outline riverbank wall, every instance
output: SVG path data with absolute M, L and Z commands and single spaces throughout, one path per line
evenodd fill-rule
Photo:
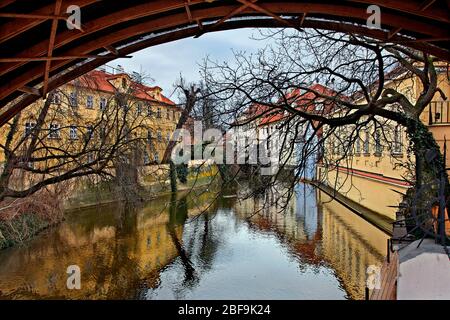
M 121 191 L 113 182 L 98 182 L 80 179 L 74 183 L 63 185 L 67 189 L 64 197 L 52 190 L 45 190 L 27 198 L 5 202 L 0 213 L 0 250 L 26 242 L 46 229 L 59 224 L 64 220 L 64 212 L 105 205 L 124 200 L 125 198 Z M 138 178 L 138 183 L 140 187 L 137 191 L 140 201 L 148 201 L 171 193 L 171 187 L 168 165 L 160 165 L 156 166 L 148 166 L 142 169 Z M 221 180 L 217 167 L 213 164 L 208 162 L 191 162 L 187 169 L 187 178 L 185 183 L 177 181 L 177 191 L 187 193 L 191 190 L 207 186 Z

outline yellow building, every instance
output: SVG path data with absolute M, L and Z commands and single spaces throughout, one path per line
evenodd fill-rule
M 74 153 L 81 152 L 89 140 L 99 144 L 111 140 L 118 130 L 108 127 L 108 117 L 119 117 L 126 113 L 126 118 L 123 123 L 124 130 L 134 130 L 132 136 L 138 135 L 145 143 L 145 147 L 140 155 L 142 165 L 156 164 L 161 161 L 169 141 L 181 115 L 181 109 L 173 102 L 162 94 L 162 89 L 156 86 L 152 87 L 142 84 L 136 77 L 123 72 L 108 73 L 103 69 L 97 69 L 63 86 L 48 95 L 51 100 L 44 122 L 40 121 L 39 116 L 43 115 L 45 100 L 40 100 L 31 105 L 21 113 L 12 143 L 19 145 L 18 153 L 26 149 L 32 134 L 39 134 L 38 144 L 34 156 L 48 155 L 52 147 L 58 154 L 62 150 Z M 11 128 L 13 121 L 1 128 L 0 143 L 4 145 Z M 33 166 L 46 167 L 50 162 L 33 163 Z M 0 155 L 0 162 L 5 163 L 5 155 L 3 151 Z M 36 123 L 42 123 L 42 127 L 37 131 Z M 117 121 L 113 125 L 121 126 L 121 122 Z M 69 165 L 65 166 L 64 170 L 70 169 Z M 94 153 L 97 147 L 91 146 Z M 92 155 L 87 153 L 86 160 Z
M 324 163 L 318 169 L 319 178 L 325 179 L 326 183 L 351 200 L 361 205 L 393 220 L 395 219 L 396 206 L 402 201 L 402 196 L 411 185 L 408 181 L 413 181 L 414 177 L 409 175 L 408 165 L 414 163 L 414 155 L 408 153 L 408 141 L 404 127 L 395 124 L 394 122 L 376 118 L 378 122 L 378 128 L 371 122 L 358 131 L 358 137 L 349 137 L 348 129 L 337 130 L 326 143 Z M 438 92 L 430 105 L 423 112 L 420 119 L 426 124 L 443 151 L 444 143 L 444 136 L 450 137 L 450 105 L 448 101 L 444 101 Z M 411 78 L 405 78 L 403 73 L 392 78 L 386 83 L 386 88 L 393 88 L 405 95 L 413 104 L 422 90 L 419 79 Z M 450 96 L 450 84 L 447 74 L 447 68 L 438 68 L 438 87 L 442 89 L 446 96 Z M 450 159 L 447 153 L 446 165 L 450 167 Z M 363 98 L 355 102 L 362 104 L 366 102 Z M 351 146 L 345 145 L 349 143 L 353 144 Z M 350 150 L 346 154 L 344 150 Z

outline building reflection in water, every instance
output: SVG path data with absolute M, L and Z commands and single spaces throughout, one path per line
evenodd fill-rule
M 295 189 L 295 195 L 287 205 L 276 203 L 272 203 L 272 195 L 280 192 L 276 190 L 269 190 L 261 199 L 250 199 L 236 206 L 238 212 L 251 212 L 259 209 L 260 214 L 253 216 L 251 222 L 253 227 L 270 232 L 275 233 L 280 240 L 289 247 L 290 253 L 298 259 L 300 269 L 305 268 L 305 265 L 318 266 L 327 266 L 332 269 L 340 280 L 343 287 L 351 299 L 364 299 L 367 267 L 371 265 L 381 266 L 385 258 L 388 235 L 332 199 L 327 195 L 311 186 L 302 183 Z
M 292 200 L 285 204 L 275 201 L 276 195 L 273 190 L 258 198 L 241 201 L 234 199 L 223 199 L 212 203 L 215 194 L 205 192 L 187 197 L 166 197 L 160 198 L 139 209 L 116 205 L 72 213 L 62 225 L 49 231 L 23 246 L 0 251 L 0 298 L 140 299 L 164 298 L 184 298 L 196 290 L 209 297 L 233 298 L 240 288 L 221 293 L 219 284 L 225 285 L 234 278 L 245 277 L 245 270 L 237 269 L 233 275 L 227 260 L 235 252 L 239 251 L 235 244 L 246 244 L 248 232 L 271 237 L 256 238 L 265 244 L 254 250 L 278 250 L 277 243 L 282 245 L 289 257 L 282 267 L 288 270 L 293 262 L 300 273 L 311 269 L 318 274 L 326 270 L 337 279 L 336 284 L 340 289 L 330 288 L 331 297 L 339 297 L 339 289 L 349 298 L 360 299 L 364 296 L 365 271 L 368 265 L 382 263 L 387 235 L 308 185 L 299 185 Z M 66 270 L 68 265 L 78 265 L 82 272 L 82 290 L 66 290 Z M 267 298 L 299 297 L 298 292 L 306 289 L 296 286 L 279 295 L 271 291 L 269 281 L 254 286 L 265 286 Z M 284 281 L 281 269 L 280 275 L 272 275 L 274 283 Z M 328 275 L 321 278 L 332 283 Z M 249 253 L 244 252 L 242 258 L 248 257 Z M 249 213 L 258 212 L 249 219 Z M 327 287 L 318 292 L 327 292 Z

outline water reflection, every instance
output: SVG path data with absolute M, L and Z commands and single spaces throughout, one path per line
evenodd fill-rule
M 137 299 L 324 299 L 363 298 L 365 271 L 368 265 L 381 263 L 387 236 L 337 203 L 328 201 L 325 195 L 306 185 L 299 185 L 294 198 L 285 206 L 275 201 L 271 202 L 271 194 L 266 194 L 261 197 L 242 201 L 227 199 L 211 202 L 215 195 L 207 192 L 186 196 L 160 198 L 139 209 L 115 205 L 75 212 L 59 227 L 48 231 L 25 246 L 0 251 L 0 298 Z M 82 290 L 66 290 L 66 270 L 68 265 L 79 265 L 82 272 Z M 255 209 L 259 214 L 248 217 Z

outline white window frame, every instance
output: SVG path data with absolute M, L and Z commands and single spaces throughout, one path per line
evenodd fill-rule
M 49 126 L 49 133 L 48 137 L 51 139 L 59 139 L 60 137 L 60 125 L 57 123 L 51 123 Z
M 105 97 L 101 97 L 99 103 L 99 109 L 102 111 L 106 109 L 107 103 L 107 99 Z
M 71 125 L 69 128 L 69 139 L 73 140 L 77 140 L 78 138 L 78 129 L 76 125 Z
M 86 108 L 91 109 L 93 109 L 94 105 L 94 99 L 92 95 L 88 95 L 86 101 Z
M 74 91 L 72 91 L 69 95 L 69 103 L 71 107 L 78 107 L 78 96 L 76 92 Z

